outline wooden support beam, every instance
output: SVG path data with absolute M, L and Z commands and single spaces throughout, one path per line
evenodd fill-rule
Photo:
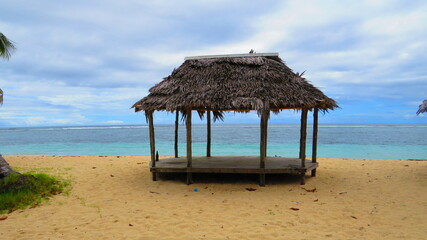
M 300 150 L 301 168 L 303 168 L 301 175 L 301 185 L 304 185 L 305 183 L 305 174 L 306 170 L 304 169 L 305 168 L 306 152 L 306 136 L 307 122 L 307 118 L 308 110 L 306 109 L 302 109 L 301 120 L 300 142 Z
M 207 150 L 206 155 L 207 157 L 211 157 L 211 111 L 207 111 Z
M 300 183 L 301 185 L 305 185 L 305 173 L 306 173 L 304 170 L 301 174 L 301 178 Z
M 318 108 L 315 108 L 313 112 L 313 133 L 312 152 L 312 161 L 313 163 L 317 162 L 317 145 L 318 127 Z M 313 169 L 311 172 L 311 176 L 313 177 L 316 176 L 316 169 Z
M 155 146 L 155 138 L 154 129 L 153 116 L 153 112 L 146 112 L 148 121 L 149 123 L 149 129 L 150 147 L 151 163 L 151 167 L 155 167 L 156 165 Z M 158 180 L 156 178 L 156 173 L 154 172 L 152 172 L 152 180 L 154 181 Z
M 306 133 L 307 125 L 307 116 L 308 110 L 306 109 L 302 109 L 301 120 L 300 139 L 300 152 L 299 156 L 301 160 L 301 167 L 305 167 L 306 151 L 306 139 L 307 131 Z
M 178 132 L 179 116 L 179 111 L 177 110 L 176 109 L 175 125 L 175 133 L 174 146 L 175 154 L 175 158 L 178 158 Z
M 263 173 L 261 174 L 260 175 L 260 181 L 259 185 L 262 187 L 265 187 L 265 174 Z
M 262 115 L 261 113 L 260 130 L 260 168 L 265 168 L 265 160 L 267 153 L 267 138 L 268 118 L 268 113 L 267 111 L 263 111 Z
M 187 168 L 191 168 L 192 166 L 192 124 L 191 119 L 192 115 L 191 109 L 188 109 L 187 111 L 186 118 L 187 142 Z M 187 174 L 187 183 L 188 185 L 192 183 L 192 173 L 188 171 Z
M 264 169 L 265 167 L 265 161 L 267 154 L 267 141 L 268 117 L 269 111 L 267 110 L 263 110 L 261 115 L 260 126 L 260 168 Z M 261 174 L 260 175 L 260 186 L 265 186 L 265 174 L 263 173 Z

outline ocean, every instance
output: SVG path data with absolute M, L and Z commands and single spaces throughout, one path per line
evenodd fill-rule
M 148 127 L 144 125 L 133 126 L 94 126 L 60 127 L 8 128 L 0 128 L 0 154 L 35 154 L 58 155 L 149 155 L 149 148 Z M 427 125 L 393 124 L 324 124 L 319 126 L 318 141 L 318 157 L 339 158 L 389 159 L 427 159 Z M 259 156 L 259 124 L 236 125 L 228 124 L 212 124 L 212 155 L 233 156 Z M 268 130 L 268 156 L 274 156 L 297 157 L 299 150 L 299 124 L 270 124 Z M 174 152 L 174 125 L 155 125 L 156 147 L 160 156 L 172 156 Z M 206 125 L 193 125 L 193 156 L 206 154 Z M 179 156 L 185 155 L 186 147 L 185 125 L 180 124 L 179 129 Z M 307 158 L 311 157 L 312 128 L 309 126 L 307 130 Z

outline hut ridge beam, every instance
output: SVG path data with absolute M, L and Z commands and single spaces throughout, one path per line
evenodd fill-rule
M 184 60 L 197 60 L 202 59 L 221 58 L 230 58 L 249 57 L 279 57 L 279 53 L 252 53 L 250 54 L 234 54 L 216 55 L 211 55 L 193 56 L 189 56 L 184 58 Z

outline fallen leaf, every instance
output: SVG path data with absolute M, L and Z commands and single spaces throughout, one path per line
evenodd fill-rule
M 256 191 L 258 189 L 250 188 L 246 188 L 247 191 Z
M 2 216 L 4 217 L 0 217 L 0 221 L 5 220 L 9 217 L 7 216 Z
M 299 208 L 295 208 L 293 207 L 289 209 L 292 209 L 290 210 L 296 211 L 301 210 Z
M 311 189 L 307 189 L 303 187 L 301 188 L 308 192 L 314 192 L 318 190 L 315 188 Z

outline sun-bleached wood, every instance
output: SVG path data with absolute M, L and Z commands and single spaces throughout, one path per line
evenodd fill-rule
M 190 108 L 186 113 L 186 118 L 187 142 L 187 168 L 191 168 L 192 166 L 192 121 L 191 123 L 192 112 Z M 192 182 L 192 175 L 191 171 L 188 171 L 187 174 L 187 184 L 191 184 Z
M 265 161 L 267 154 L 267 137 L 268 119 L 268 115 L 269 111 L 265 110 L 263 110 L 261 115 L 260 126 L 260 168 L 265 168 Z M 265 174 L 260 174 L 260 186 L 265 186 Z
M 318 128 L 318 108 L 315 108 L 313 112 L 313 132 L 312 151 L 312 162 L 317 162 L 317 146 Z M 316 176 L 316 169 L 313 169 L 311 172 L 311 176 Z
M 234 54 L 216 55 L 211 55 L 193 56 L 189 56 L 184 58 L 184 60 L 195 60 L 200 59 L 219 58 L 230 58 L 249 57 L 279 57 L 279 53 L 253 53 L 251 54 Z
M 301 168 L 301 159 L 297 158 L 273 157 L 266 157 L 266 164 L 265 168 L 259 168 L 259 156 L 213 156 L 209 157 L 203 156 L 194 156 L 192 160 L 192 169 L 187 169 L 187 161 L 186 157 L 173 158 L 164 158 L 159 161 L 155 168 L 151 166 L 150 170 L 157 172 L 180 172 L 185 173 L 189 171 L 191 172 L 218 173 L 254 173 L 258 174 L 262 173 L 267 174 L 279 174 L 284 173 L 299 174 L 303 171 L 310 171 L 319 166 L 318 163 L 314 163 L 308 160 L 306 161 L 305 168 Z
M 147 117 L 149 124 L 149 130 L 150 146 L 151 162 L 151 166 L 155 167 L 156 165 L 155 146 L 155 136 L 154 129 L 153 116 L 153 112 L 149 112 L 147 113 Z M 153 172 L 152 175 L 152 180 L 155 181 L 157 180 L 157 177 L 155 172 Z
M 174 146 L 175 158 L 178 158 L 178 132 L 179 116 L 179 111 L 176 111 L 175 124 L 175 131 Z
M 209 157 L 211 156 L 211 111 L 207 111 L 207 117 L 206 115 L 207 119 L 207 149 L 206 156 Z
M 304 169 L 305 169 L 306 161 L 306 145 L 307 125 L 307 118 L 308 110 L 306 109 L 302 109 L 301 118 L 301 123 L 300 142 L 300 150 L 301 168 Z M 306 171 L 302 171 L 301 174 L 301 185 L 304 185 L 305 183 L 305 175 Z

